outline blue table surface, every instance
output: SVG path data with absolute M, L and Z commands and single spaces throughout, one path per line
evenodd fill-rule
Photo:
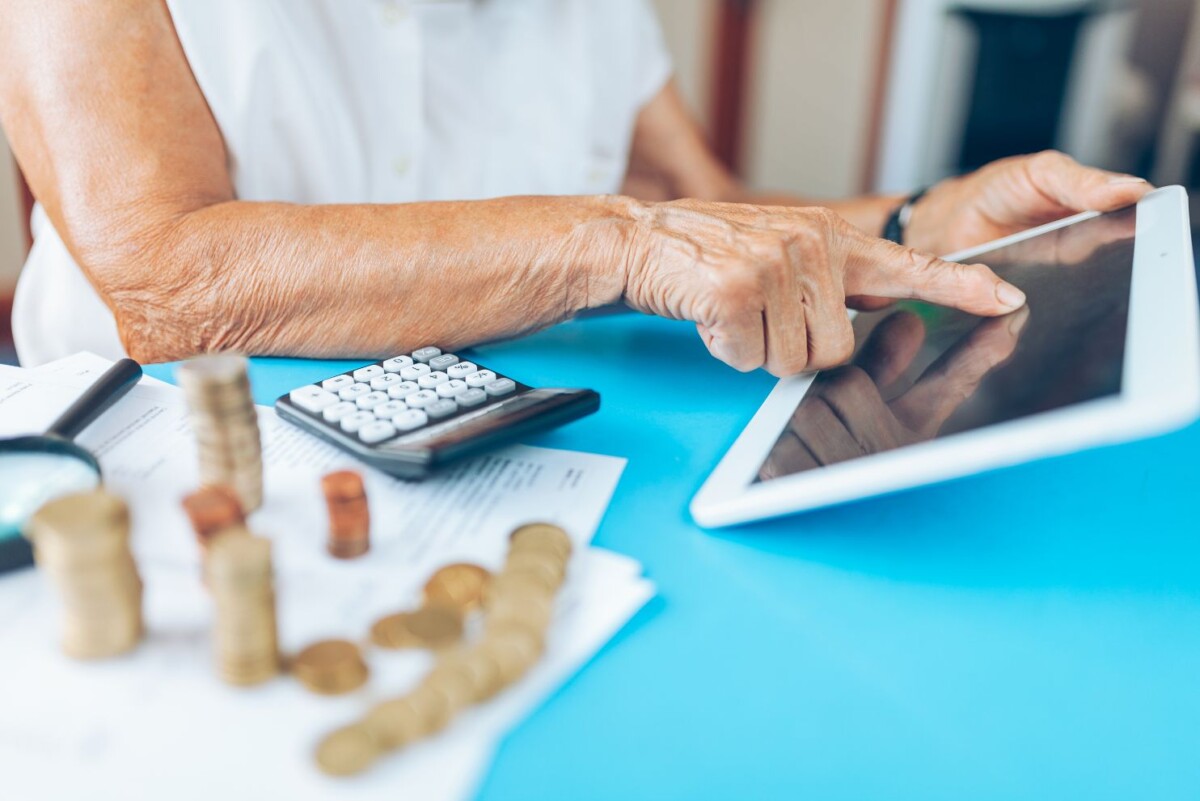
M 685 512 L 689 500 L 774 384 L 768 374 L 737 374 L 709 357 L 689 325 L 629 315 L 570 322 L 533 336 L 471 350 L 477 360 L 534 385 L 592 386 L 604 397 L 600 413 L 529 442 L 621 456 L 630 460 L 594 543 L 640 560 L 660 593 L 598 656 L 507 738 L 480 794 L 483 799 L 1014 799 L 1200 799 L 1200 557 L 1195 504 L 1200 483 L 1200 424 L 1164 437 L 1039 462 L 917 490 L 732 530 L 701 531 Z M 266 404 L 287 390 L 346 369 L 344 362 L 255 359 L 252 368 L 256 399 Z M 147 371 L 169 379 L 168 366 Z

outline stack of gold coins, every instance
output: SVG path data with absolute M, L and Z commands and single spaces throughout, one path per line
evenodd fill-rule
M 232 488 L 224 485 L 214 485 L 202 488 L 184 497 L 181 503 L 194 529 L 199 546 L 205 553 L 215 537 L 228 533 L 246 533 L 244 516 L 239 498 Z
M 345 640 L 326 640 L 312 644 L 304 649 L 291 660 L 291 674 L 312 692 L 324 695 L 338 695 L 347 693 L 359 688 L 366 682 L 369 674 L 368 668 L 357 645 Z
M 440 731 L 463 709 L 488 699 L 523 676 L 543 653 L 546 631 L 551 621 L 554 597 L 562 584 L 572 547 L 569 537 L 560 527 L 540 523 L 523 526 L 512 533 L 504 570 L 493 576 L 477 565 L 454 564 L 437 571 L 425 587 L 425 604 L 420 611 L 381 618 L 372 629 L 372 642 L 396 636 L 408 645 L 423 641 L 411 634 L 413 616 L 433 610 L 463 614 L 482 605 L 484 613 L 484 634 L 480 642 L 440 651 L 433 667 L 411 694 L 377 703 L 362 720 L 331 732 L 318 744 L 314 758 L 322 772 L 340 777 L 361 772 L 380 757 Z M 390 624 L 392 617 L 404 622 Z
M 178 381 L 186 396 L 197 441 L 201 484 L 208 486 L 225 485 L 233 487 L 245 512 L 255 511 L 262 503 L 262 465 L 261 442 L 257 416 L 251 395 L 245 358 L 233 355 L 213 355 L 194 358 L 184 363 L 178 371 Z
M 129 548 L 130 521 L 127 507 L 121 499 L 102 490 L 63 496 L 46 504 L 31 518 L 28 533 L 34 544 L 37 563 L 50 575 L 63 601 L 64 619 L 62 646 L 68 656 L 79 659 L 96 659 L 114 656 L 131 650 L 143 635 L 142 604 L 143 587 Z
M 243 536 L 221 536 L 212 541 L 207 562 L 207 580 L 215 602 L 214 648 L 218 673 L 224 681 L 233 685 L 246 686 L 261 683 L 276 675 L 280 671 L 270 541 L 250 534 Z
M 327 503 L 330 521 L 329 539 L 327 546 L 328 552 L 336 558 L 349 559 L 363 555 L 369 548 L 370 517 L 363 479 L 359 473 L 347 470 L 327 474 L 322 480 L 322 487 Z

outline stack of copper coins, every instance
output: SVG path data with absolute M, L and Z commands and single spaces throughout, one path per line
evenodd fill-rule
M 346 470 L 327 474 L 322 480 L 322 487 L 327 503 L 330 520 L 329 538 L 327 547 L 330 554 L 337 558 L 348 559 L 363 555 L 369 548 L 370 515 L 363 480 L 359 473 Z
M 212 541 L 219 535 L 227 533 L 246 533 L 244 515 L 239 498 L 234 490 L 226 485 L 215 485 L 202 488 L 184 497 L 182 505 L 194 529 L 199 546 L 206 553 Z

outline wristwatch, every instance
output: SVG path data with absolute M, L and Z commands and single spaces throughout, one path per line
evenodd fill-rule
M 903 246 L 905 234 L 915 206 L 926 193 L 929 188 L 924 188 L 909 196 L 902 205 L 895 209 L 889 217 L 882 232 L 882 238 Z

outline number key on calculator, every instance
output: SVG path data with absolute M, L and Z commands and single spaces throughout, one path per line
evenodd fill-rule
M 447 462 L 486 451 L 589 414 L 599 409 L 599 394 L 589 389 L 531 388 L 497 372 L 434 347 L 426 347 L 292 390 L 275 401 L 276 412 L 282 417 L 389 474 L 404 478 L 422 478 Z

